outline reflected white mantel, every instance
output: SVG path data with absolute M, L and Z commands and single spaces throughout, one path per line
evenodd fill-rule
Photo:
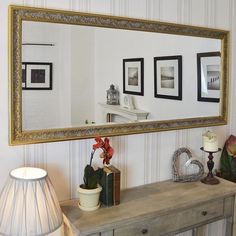
M 129 109 L 120 105 L 109 105 L 105 103 L 98 103 L 103 107 L 107 118 L 107 122 L 112 122 L 112 115 L 118 115 L 132 121 L 142 120 L 146 120 L 149 113 L 149 112 L 143 110 L 135 109 Z

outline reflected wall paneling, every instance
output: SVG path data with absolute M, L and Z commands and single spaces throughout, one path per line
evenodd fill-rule
M 40 7 L 57 8 L 69 10 L 81 11 L 116 15 L 151 19 L 197 25 L 222 28 L 232 30 L 232 38 L 234 39 L 236 31 L 236 21 L 235 17 L 236 5 L 233 0 L 200 0 L 196 1 L 192 0 L 109 0 L 62 0 L 58 1 L 48 0 L 16 0 L 12 1 L 0 1 L 6 10 L 8 4 L 20 4 Z M 199 150 L 202 140 L 201 136 L 208 128 L 201 128 L 199 129 L 193 129 L 146 134 L 114 137 L 110 140 L 115 149 L 115 154 L 112 162 L 121 169 L 122 175 L 122 188 L 125 188 L 160 180 L 166 179 L 171 177 L 171 160 L 173 152 L 178 148 L 184 146 L 189 147 L 194 153 L 205 161 L 205 155 Z M 22 163 L 29 166 L 39 166 L 47 169 L 54 185 L 58 195 L 61 200 L 77 196 L 76 189 L 82 181 L 83 169 L 87 162 L 88 163 L 93 140 L 82 140 L 80 141 L 72 141 L 11 147 L 18 155 L 22 159 Z M 236 109 L 231 101 L 229 115 L 229 126 L 215 127 L 214 131 L 221 136 L 220 143 L 223 146 L 224 141 L 230 133 L 236 134 Z M 206 235 L 220 235 L 224 226 L 222 222 L 219 222 L 206 228 Z M 236 101 L 236 96 L 235 92 L 231 92 L 230 99 L 232 101 Z M 232 51 L 236 53 L 236 47 L 235 40 L 232 40 Z M 231 77 L 236 78 L 236 71 L 232 65 Z M 231 65 L 235 63 L 235 56 L 233 52 L 231 55 Z M 231 83 L 231 91 L 234 91 L 235 79 Z M 21 165 L 14 158 L 15 166 Z M 219 157 L 218 155 L 215 160 L 218 164 Z M 180 235 L 189 235 L 188 232 Z M 5 27 L 7 27 L 7 21 L 5 20 Z M 6 144 L 5 149 L 10 149 Z M 3 158 L 10 158 L 10 155 Z M 7 67 L 6 62 L 3 66 Z

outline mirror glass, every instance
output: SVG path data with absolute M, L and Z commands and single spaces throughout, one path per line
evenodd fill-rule
M 220 98 L 221 90 L 220 80 L 221 74 L 221 40 L 219 39 L 139 31 L 53 23 L 29 21 L 22 21 L 22 130 L 35 130 L 103 125 L 114 123 L 173 120 L 191 118 L 221 116 L 221 102 Z M 112 83 L 119 92 L 119 105 L 107 105 L 107 91 Z M 212 103 L 209 98 L 213 98 L 217 100 Z M 140 89 L 140 94 L 133 94 Z M 199 97 L 208 98 L 202 101 Z
M 121 17 L 68 11 L 20 6 L 9 6 L 9 21 L 10 101 L 10 144 L 13 145 L 93 138 L 97 136 L 110 136 L 134 134 L 218 125 L 223 125 L 227 124 L 229 61 L 229 32 L 224 30 Z

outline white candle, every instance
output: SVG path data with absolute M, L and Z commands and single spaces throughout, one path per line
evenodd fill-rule
M 203 135 L 203 147 L 205 151 L 212 152 L 218 151 L 218 142 L 216 134 L 212 132 L 208 131 L 204 134 Z

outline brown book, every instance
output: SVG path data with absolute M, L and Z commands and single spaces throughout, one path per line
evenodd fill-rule
M 112 165 L 107 167 L 112 171 L 113 175 L 113 204 L 116 205 L 120 204 L 120 170 L 115 167 Z

